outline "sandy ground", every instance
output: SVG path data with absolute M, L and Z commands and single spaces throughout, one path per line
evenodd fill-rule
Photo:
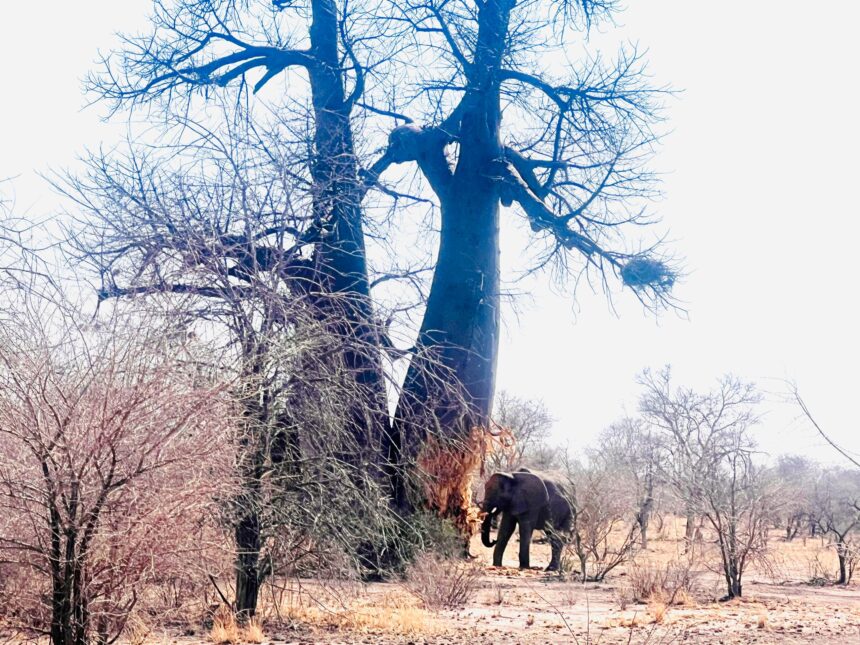
M 833 549 L 818 539 L 796 540 L 787 544 L 774 534 L 770 559 L 753 567 L 746 578 L 743 599 L 723 603 L 715 600 L 724 593 L 718 573 L 697 567 L 694 593 L 678 605 L 628 603 L 630 575 L 623 565 L 611 573 L 603 583 L 583 583 L 541 571 L 550 558 L 548 544 L 534 544 L 531 561 L 542 568 L 525 571 L 516 569 L 516 542 L 509 545 L 503 568 L 491 567 L 491 554 L 476 536 L 471 547 L 480 576 L 478 590 L 462 610 L 429 611 L 403 583 L 326 583 L 308 580 L 292 581 L 276 595 L 273 590 L 261 601 L 264 620 L 264 643 L 313 644 L 435 645 L 465 643 L 472 645 L 569 643 L 587 645 L 697 643 L 707 644 L 776 643 L 798 644 L 818 642 L 860 645 L 860 586 L 809 585 L 810 579 L 836 571 Z M 147 643 L 189 645 L 211 643 L 211 635 L 194 622 L 151 629 L 125 641 L 133 645 Z M 659 564 L 677 558 L 682 547 L 677 523 L 652 539 L 649 550 L 637 556 L 637 562 Z
M 622 605 L 628 573 L 622 567 L 611 574 L 605 582 L 585 584 L 544 574 L 542 570 L 519 571 L 516 567 L 516 544 L 510 545 L 503 569 L 490 567 L 490 553 L 476 537 L 471 549 L 482 568 L 480 590 L 462 610 L 434 612 L 423 609 L 420 603 L 402 584 L 386 583 L 340 587 L 308 582 L 291 592 L 287 610 L 294 620 L 281 620 L 281 627 L 267 626 L 265 642 L 299 644 L 440 644 L 541 643 L 611 644 L 680 643 L 730 644 L 739 643 L 860 643 L 860 586 L 808 585 L 809 579 L 835 566 L 831 550 L 818 539 L 785 543 L 775 536 L 773 554 L 768 563 L 752 568 L 745 582 L 744 599 L 727 602 L 714 601 L 723 593 L 719 575 L 706 569 L 697 571 L 696 596 L 670 608 L 660 603 Z M 664 562 L 677 556 L 681 541 L 674 535 L 662 536 L 638 561 Z M 549 560 L 548 545 L 533 545 L 532 562 L 544 566 Z M 202 641 L 175 637 L 166 640 L 184 645 Z

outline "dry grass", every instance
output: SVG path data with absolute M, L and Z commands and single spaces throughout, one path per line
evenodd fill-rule
M 267 604 L 267 612 L 274 620 L 297 624 L 328 631 L 418 636 L 433 633 L 437 627 L 433 620 L 433 614 L 422 606 L 419 600 L 411 594 L 396 590 L 381 594 L 363 594 L 356 588 L 339 589 L 340 593 L 334 594 L 332 589 L 316 585 L 311 585 L 302 590 L 297 589 L 283 595 L 277 607 L 271 601 Z
M 653 623 L 662 624 L 664 621 L 668 610 L 668 606 L 666 603 L 659 601 L 654 601 L 649 604 L 649 611 L 653 618 Z
M 132 614 L 126 623 L 123 632 L 124 638 L 129 645 L 143 645 L 151 641 L 150 637 L 152 632 L 151 628 L 141 617 L 136 614 Z
M 262 626 L 262 622 L 257 618 L 250 619 L 246 625 L 240 626 L 230 611 L 222 607 L 216 613 L 209 635 L 209 640 L 217 644 L 225 644 L 248 643 L 259 644 L 264 642 L 265 636 Z
M 213 621 L 213 625 L 209 634 L 209 640 L 217 644 L 231 644 L 240 642 L 240 630 L 231 612 L 219 610 Z
M 787 542 L 774 538 L 772 548 L 782 557 L 779 575 L 787 571 L 786 599 L 777 602 L 771 596 L 782 589 L 756 587 L 771 578 L 771 572 L 755 565 L 745 598 L 727 603 L 710 603 L 707 595 L 713 585 L 714 598 L 724 595 L 724 583 L 718 573 L 707 568 L 710 561 L 694 560 L 698 578 L 689 574 L 682 540 L 651 540 L 651 547 L 634 562 L 619 569 L 614 580 L 621 612 L 610 594 L 601 595 L 601 585 L 559 583 L 537 571 L 519 571 L 511 557 L 507 568 L 478 567 L 475 577 L 478 593 L 454 604 L 468 608 L 453 621 L 436 613 L 448 603 L 425 599 L 408 588 L 421 578 L 421 588 L 445 598 L 444 589 L 452 587 L 452 572 L 465 562 L 429 558 L 401 584 L 384 583 L 368 585 L 304 579 L 286 583 L 283 594 L 267 593 L 260 601 L 266 623 L 295 623 L 321 636 L 323 632 L 370 642 L 448 638 L 453 642 L 514 642 L 533 643 L 556 642 L 566 626 L 578 635 L 591 629 L 608 630 L 601 642 L 620 643 L 635 633 L 631 642 L 675 642 L 670 637 L 690 630 L 693 640 L 715 633 L 724 633 L 727 642 L 746 642 L 777 637 L 802 625 L 805 633 L 812 630 L 836 643 L 834 633 L 853 624 L 852 609 L 833 616 L 828 603 L 816 601 L 811 610 L 805 602 L 816 599 L 817 589 L 796 583 L 808 581 L 809 561 L 824 570 L 832 566 L 830 548 L 819 540 Z M 228 623 L 221 643 L 244 643 L 252 640 L 247 633 L 231 634 Z M 537 544 L 531 555 L 539 562 L 549 557 L 549 546 Z M 472 551 L 486 561 L 490 553 L 478 545 L 476 536 Z M 633 586 L 645 606 L 634 605 Z M 649 634 L 666 635 L 665 639 L 650 638 Z M 565 624 L 556 624 L 561 613 Z
M 260 621 L 256 618 L 250 620 L 243 630 L 243 637 L 246 642 L 256 644 L 262 643 L 265 639 L 265 635 Z
M 292 607 L 288 613 L 290 619 L 300 623 L 330 630 L 371 633 L 385 633 L 412 636 L 432 633 L 435 629 L 430 620 L 430 614 L 427 610 L 417 607 L 408 607 L 390 608 L 375 606 L 360 606 L 349 610 L 327 611 L 321 607 Z

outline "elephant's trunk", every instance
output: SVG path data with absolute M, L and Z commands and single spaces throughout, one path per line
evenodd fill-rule
M 489 511 L 483 520 L 481 528 L 481 536 L 482 544 L 486 547 L 493 547 L 496 543 L 496 541 L 490 539 L 490 533 L 492 521 L 495 514 Z

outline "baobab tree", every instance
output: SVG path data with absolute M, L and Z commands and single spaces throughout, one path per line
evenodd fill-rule
M 152 33 L 126 42 L 93 86 L 120 105 L 167 99 L 219 86 L 288 87 L 294 97 L 306 90 L 311 99 L 307 189 L 313 197 L 314 235 L 302 241 L 313 250 L 314 284 L 365 304 L 348 314 L 350 334 L 361 339 L 370 306 L 361 204 L 371 189 L 386 196 L 407 196 L 416 176 L 438 209 L 441 225 L 438 255 L 425 311 L 391 427 L 383 429 L 383 455 L 396 507 L 406 512 L 419 500 L 465 527 L 465 509 L 469 506 L 467 478 L 478 447 L 475 433 L 488 426 L 493 395 L 500 309 L 499 225 L 503 206 L 524 216 L 543 249 L 537 264 L 553 264 L 607 285 L 614 276 L 650 305 L 667 303 L 676 272 L 663 260 L 659 246 L 627 239 L 627 231 L 651 222 L 641 202 L 653 194 L 653 179 L 644 166 L 657 138 L 653 130 L 662 92 L 647 85 L 641 56 L 633 49 L 607 65 L 598 54 L 556 74 L 542 72 L 538 57 L 565 49 L 571 36 L 610 16 L 617 6 L 609 0 L 517 3 L 513 0 L 393 1 L 371 5 L 313 0 L 306 5 L 279 0 L 273 2 L 156 2 Z M 359 378 L 382 383 L 378 361 L 346 361 Z M 410 487 L 407 472 L 427 474 L 432 486 Z M 356 144 L 355 123 L 367 122 L 368 139 Z M 416 174 L 392 172 L 391 167 L 406 163 Z M 384 149 L 375 160 L 363 151 L 376 146 Z M 380 410 L 378 387 L 370 406 Z
M 310 202 L 302 231 L 291 240 L 295 266 L 303 265 L 302 289 L 313 296 L 321 315 L 349 342 L 344 345 L 344 360 L 365 398 L 356 402 L 351 427 L 359 444 L 370 446 L 385 439 L 387 421 L 384 373 L 374 336 L 361 201 L 366 188 L 359 178 L 351 116 L 364 91 L 365 75 L 361 65 L 343 66 L 344 56 L 356 57 L 355 47 L 374 48 L 369 34 L 354 38 L 335 0 L 318 0 L 296 8 L 289 2 L 238 2 L 227 0 L 201 3 L 193 0 L 153 1 L 152 34 L 126 38 L 122 50 L 105 59 L 101 72 L 90 77 L 90 87 L 120 108 L 161 100 L 163 107 L 192 98 L 200 89 L 244 83 L 247 75 L 259 72 L 253 91 L 259 91 L 275 77 L 298 69 L 303 75 L 291 74 L 285 90 L 296 96 L 307 95 L 310 100 L 309 114 L 302 108 L 299 119 L 309 119 L 311 125 L 296 132 L 303 155 L 291 161 L 290 173 Z M 257 229 L 255 239 L 244 239 L 233 231 L 223 232 L 236 260 L 264 265 L 272 257 L 279 261 L 284 228 Z M 299 25 L 296 36 L 288 35 L 279 20 L 282 9 Z M 292 40 L 305 41 L 306 47 L 297 46 Z
M 363 433 L 372 425 L 372 411 L 364 408 L 368 394 L 354 376 L 348 356 L 351 349 L 374 352 L 376 344 L 365 345 L 339 331 L 341 303 L 330 293 L 323 312 L 302 240 L 315 219 L 304 212 L 308 196 L 293 189 L 294 148 L 271 133 L 258 132 L 239 114 L 227 109 L 227 117 L 216 129 L 180 116 L 176 125 L 184 134 L 168 153 L 140 146 L 87 158 L 87 175 L 57 179 L 57 185 L 78 207 L 68 244 L 69 252 L 100 277 L 99 297 L 108 304 L 132 305 L 144 312 L 156 309 L 168 313 L 177 327 L 206 340 L 208 364 L 233 378 L 230 393 L 239 410 L 229 442 L 235 450 L 235 487 L 225 496 L 223 517 L 234 537 L 236 609 L 243 619 L 254 613 L 261 587 L 269 577 L 287 569 L 294 557 L 288 545 L 311 539 L 320 544 L 333 541 L 358 561 L 356 569 L 380 567 L 379 551 L 397 557 L 397 546 L 384 540 L 397 529 L 387 507 L 376 456 L 381 452 L 381 439 L 354 432 L 355 411 L 365 411 Z M 361 522 L 346 521 L 353 514 L 362 516 Z
M 446 443 L 464 456 L 474 453 L 474 429 L 487 426 L 493 394 L 500 311 L 499 227 L 502 207 L 509 207 L 526 218 L 539 243 L 547 244 L 541 263 L 556 262 L 575 271 L 593 272 L 602 282 L 614 274 L 641 296 L 664 302 L 675 279 L 675 274 L 653 251 L 629 252 L 623 249 L 623 229 L 647 222 L 639 202 L 652 188 L 642 163 L 655 139 L 652 129 L 660 93 L 645 84 L 639 55 L 633 50 L 606 67 L 598 57 L 555 76 L 540 72 L 539 56 L 563 49 L 569 29 L 611 15 L 612 2 L 517 3 L 512 0 L 426 2 L 405 0 L 392 2 L 396 16 L 411 28 L 410 60 L 435 60 L 414 75 L 413 94 L 428 98 L 413 121 L 392 130 L 385 154 L 371 167 L 370 178 L 383 177 L 388 166 L 407 163 L 415 165 L 440 206 L 441 228 L 438 257 L 426 309 L 393 425 L 394 442 L 407 462 L 426 444 L 428 428 L 440 428 Z M 430 473 L 432 480 L 450 481 L 455 492 L 466 490 L 456 480 L 461 471 Z M 468 502 L 454 494 L 439 511 L 454 516 Z M 452 399 L 452 389 L 439 387 L 453 379 L 460 390 Z

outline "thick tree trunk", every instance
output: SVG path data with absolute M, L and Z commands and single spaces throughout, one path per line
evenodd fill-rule
M 63 586 L 61 559 L 61 523 L 55 504 L 57 500 L 51 499 L 49 506 L 50 510 L 49 515 L 51 530 L 50 564 L 52 588 L 51 609 L 51 619 L 50 636 L 52 645 L 63 645 L 64 639 L 64 618 L 65 596 Z M 43 469 L 47 469 L 47 464 L 43 463 Z
M 736 579 L 732 579 L 729 583 L 728 592 L 728 598 L 738 598 L 742 597 L 742 586 L 740 580 Z
M 351 434 L 356 450 L 346 450 L 342 456 L 356 465 L 372 464 L 375 473 L 381 472 L 381 446 L 388 429 L 387 405 L 383 370 L 374 328 L 363 229 L 361 202 L 362 193 L 354 150 L 350 119 L 351 108 L 346 98 L 340 56 L 337 6 L 334 0 L 312 0 L 312 23 L 309 35 L 314 63 L 308 67 L 314 118 L 313 149 L 311 165 L 314 219 L 324 236 L 316 245 L 313 257 L 314 273 L 306 286 L 321 321 L 342 341 L 345 376 L 355 388 L 346 430 Z M 276 430 L 271 442 L 261 441 L 257 430 L 251 429 L 245 448 L 248 452 L 249 470 L 243 473 L 243 494 L 251 498 L 248 504 L 240 502 L 234 526 L 234 537 L 237 551 L 235 609 L 238 616 L 245 619 L 255 613 L 261 584 L 265 576 L 261 572 L 260 552 L 262 541 L 256 493 L 262 473 L 260 462 L 265 460 L 262 446 L 270 444 L 268 457 L 275 463 L 285 462 L 294 475 L 301 457 L 301 432 L 309 429 L 296 427 L 285 414 L 274 423 Z M 249 418 L 258 419 L 261 429 L 270 427 L 267 411 L 249 410 Z
M 272 456 L 266 453 L 274 448 L 265 433 L 270 432 L 271 396 L 259 396 L 257 381 L 262 371 L 262 357 L 253 353 L 256 349 L 247 350 L 244 384 L 249 384 L 247 391 L 240 391 L 238 396 L 243 406 L 243 421 L 238 440 L 237 470 L 241 487 L 233 501 L 232 516 L 235 551 L 235 603 L 234 610 L 238 619 L 242 622 L 255 615 L 260 585 L 265 577 L 261 570 L 261 552 L 264 540 L 260 514 L 265 502 L 262 487 L 267 460 Z
M 352 410 L 350 429 L 358 446 L 363 452 L 359 461 L 378 463 L 383 436 L 389 430 L 383 370 L 374 328 L 363 230 L 361 201 L 362 197 L 350 120 L 351 107 L 345 94 L 339 40 L 337 5 L 334 0 L 314 0 L 311 4 L 313 20 L 310 30 L 311 47 L 316 63 L 309 68 L 312 101 L 315 121 L 313 170 L 314 217 L 327 228 L 325 240 L 317 244 L 314 259 L 323 291 L 319 300 L 324 314 L 345 341 L 344 362 L 359 390 Z
M 500 105 L 498 73 L 506 40 L 512 0 L 491 0 L 480 5 L 476 55 L 459 119 L 459 157 L 452 175 L 434 187 L 440 200 L 442 222 L 439 255 L 423 322 L 395 417 L 394 447 L 403 451 L 393 458 L 404 466 L 416 462 L 431 486 L 423 489 L 424 502 L 445 517 L 452 517 L 464 532 L 469 528 L 465 515 L 471 502 L 467 482 L 470 461 L 478 451 L 473 433 L 487 425 L 492 405 L 499 330 L 499 194 L 494 180 L 495 166 L 503 156 L 499 137 Z M 402 479 L 395 488 L 398 505 L 403 508 L 411 505 Z M 419 452 L 442 443 L 446 457 L 440 460 L 434 451 L 422 457 Z

